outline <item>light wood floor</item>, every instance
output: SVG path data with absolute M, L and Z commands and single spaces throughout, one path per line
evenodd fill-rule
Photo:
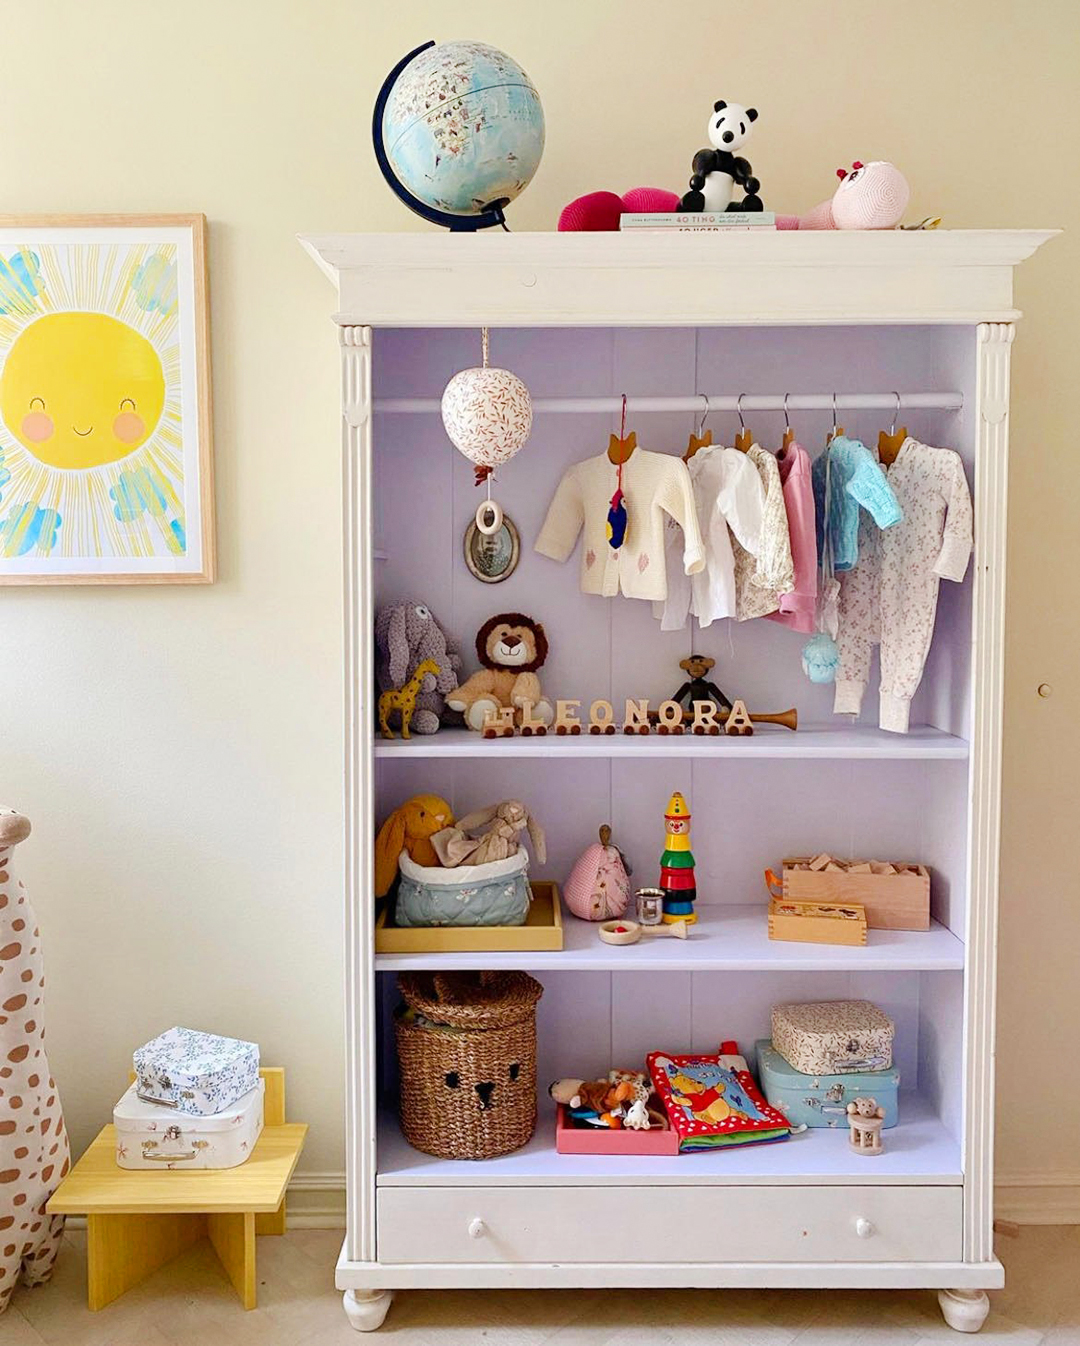
M 710 1291 L 654 1292 L 482 1291 L 400 1293 L 381 1332 L 396 1346 L 641 1346 L 916 1346 L 923 1342 L 956 1346 L 964 1339 L 944 1326 L 932 1292 Z M 337 1231 L 301 1231 L 259 1240 L 259 1309 L 243 1312 L 208 1246 L 197 1246 L 103 1311 L 91 1315 L 85 1308 L 85 1235 L 70 1232 L 53 1283 L 36 1290 L 18 1289 L 7 1314 L 0 1318 L 0 1346 L 346 1346 L 357 1346 L 365 1338 L 348 1328 L 331 1275 L 342 1237 Z M 1080 1346 L 1080 1227 L 1028 1227 L 1016 1238 L 1001 1238 L 998 1248 L 1010 1278 L 1009 1288 L 992 1296 L 994 1306 L 980 1340 L 1021 1346 Z

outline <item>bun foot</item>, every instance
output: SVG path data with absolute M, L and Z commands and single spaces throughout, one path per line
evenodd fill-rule
M 357 1331 L 366 1332 L 374 1331 L 381 1327 L 387 1315 L 393 1299 L 393 1292 L 364 1291 L 346 1290 L 343 1295 L 343 1307 L 350 1326 Z
M 959 1332 L 972 1333 L 978 1332 L 984 1324 L 989 1313 L 990 1302 L 987 1294 L 982 1291 L 942 1289 L 938 1291 L 938 1301 L 946 1323 L 949 1327 Z

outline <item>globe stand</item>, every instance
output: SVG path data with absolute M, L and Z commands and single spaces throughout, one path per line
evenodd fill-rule
M 504 208 L 509 202 L 505 197 L 490 203 L 477 215 L 458 215 L 429 206 L 411 193 L 395 175 L 385 149 L 382 127 L 386 105 L 395 82 L 404 70 L 417 56 L 435 45 L 432 39 L 411 51 L 396 64 L 383 82 L 374 106 L 372 129 L 373 145 L 380 170 L 394 194 L 410 209 L 428 222 L 445 227 L 454 232 L 470 232 L 495 226 L 506 228 Z

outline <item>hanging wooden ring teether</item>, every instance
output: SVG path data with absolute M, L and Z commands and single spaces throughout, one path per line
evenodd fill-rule
M 486 536 L 493 536 L 502 528 L 504 515 L 501 507 L 496 501 L 488 499 L 481 502 L 476 511 L 475 518 L 476 526 L 479 532 Z

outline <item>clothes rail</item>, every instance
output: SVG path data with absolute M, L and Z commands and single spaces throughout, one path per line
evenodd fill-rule
M 898 394 L 892 392 L 872 393 L 789 394 L 786 403 L 788 411 L 826 411 L 881 410 L 885 411 L 938 410 L 959 411 L 963 406 L 963 396 L 960 392 L 943 391 L 939 392 Z M 708 406 L 709 413 L 736 412 L 740 409 L 740 394 L 693 394 L 681 396 L 626 397 L 627 415 L 651 412 L 688 412 L 702 414 Z M 621 395 L 567 398 L 533 398 L 533 413 L 621 413 L 623 404 Z M 374 406 L 377 413 L 439 413 L 440 400 L 432 398 L 376 398 Z M 747 394 L 741 396 L 741 412 L 784 411 L 785 394 Z

